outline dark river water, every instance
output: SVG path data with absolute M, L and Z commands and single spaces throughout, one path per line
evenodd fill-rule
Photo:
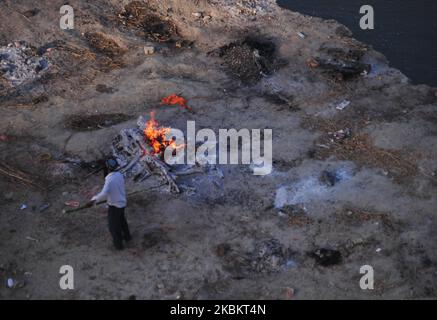
M 400 70 L 416 84 L 425 84 L 437 86 L 437 0 L 340 0 L 277 0 L 278 5 L 308 15 L 329 19 L 334 19 L 345 25 L 353 32 L 356 39 L 371 45 L 378 51 L 382 52 L 390 62 L 391 66 Z M 359 12 L 361 5 L 369 5 L 373 6 L 375 17 L 375 28 L 371 30 L 362 30 L 358 24 L 362 15 Z

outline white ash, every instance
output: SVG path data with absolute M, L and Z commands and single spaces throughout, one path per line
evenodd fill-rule
M 5 78 L 10 82 L 11 86 L 17 86 L 25 82 L 39 77 L 42 72 L 49 68 L 49 61 L 43 57 L 38 56 L 35 51 L 24 42 L 14 42 L 16 43 L 11 43 L 6 46 L 0 47 L 0 72 L 4 78 Z

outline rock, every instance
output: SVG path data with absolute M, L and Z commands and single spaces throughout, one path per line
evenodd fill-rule
M 152 46 L 144 46 L 144 51 L 145 55 L 149 55 L 154 54 L 155 50 L 156 49 Z

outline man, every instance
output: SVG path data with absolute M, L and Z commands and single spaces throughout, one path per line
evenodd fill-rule
M 109 230 L 113 239 L 113 244 L 118 251 L 123 249 L 123 240 L 130 241 L 131 237 L 124 212 L 126 206 L 125 183 L 123 175 L 117 171 L 118 165 L 117 161 L 112 158 L 106 159 L 106 166 L 109 172 L 105 179 L 105 183 L 102 191 L 91 199 L 92 202 L 97 202 L 106 198 L 108 206 L 108 220 Z

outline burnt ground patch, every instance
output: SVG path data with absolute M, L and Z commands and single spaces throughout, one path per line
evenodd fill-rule
M 137 1 L 133 1 L 125 6 L 118 16 L 119 23 L 129 29 L 134 31 L 139 36 L 144 37 L 146 41 L 163 42 L 169 42 L 178 34 L 176 25 L 170 20 L 163 19 L 144 3 Z
M 64 126 L 69 129 L 77 131 L 88 131 L 97 130 L 102 128 L 107 127 L 129 120 L 131 117 L 125 114 L 119 113 L 114 113 L 110 114 L 83 115 L 76 114 L 67 116 L 64 121 Z
M 86 32 L 85 37 L 88 43 L 96 52 L 101 53 L 111 58 L 116 58 L 114 57 L 121 56 L 125 51 L 113 40 L 99 33 L 90 32 Z

